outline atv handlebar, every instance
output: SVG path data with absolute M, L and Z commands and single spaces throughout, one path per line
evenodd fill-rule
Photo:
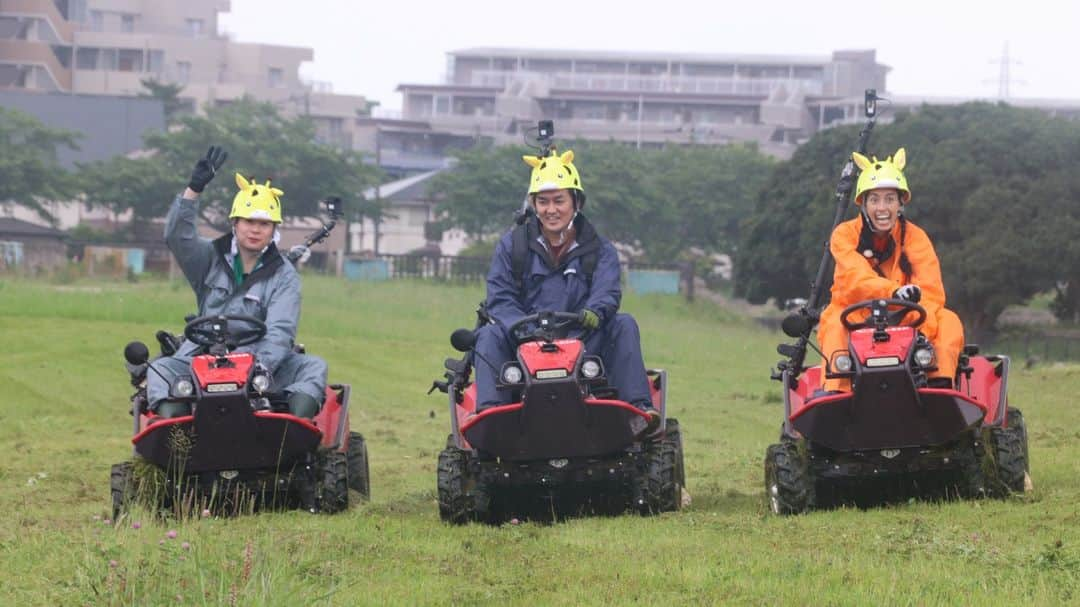
M 536 340 L 552 341 L 558 333 L 568 329 L 582 326 L 581 314 L 552 311 L 543 311 L 538 313 L 525 316 L 516 321 L 507 328 L 508 332 L 517 343 Z M 524 326 L 534 322 L 538 326 L 530 332 L 523 331 Z
M 194 318 L 190 320 L 185 327 L 184 334 L 189 341 L 204 347 L 211 347 L 219 344 L 229 349 L 252 344 L 262 339 L 267 331 L 266 324 L 258 318 L 244 315 L 211 315 Z M 243 322 L 252 326 L 248 329 L 230 331 L 230 322 Z
M 868 299 L 848 306 L 841 312 L 840 321 L 849 332 L 864 328 L 898 326 L 909 313 L 916 312 L 919 316 L 908 326 L 915 327 L 922 325 L 927 316 L 926 310 L 919 304 L 902 299 L 886 298 Z M 850 321 L 849 317 L 852 313 L 869 308 L 872 314 L 865 320 L 857 323 Z M 897 307 L 901 309 L 889 311 L 889 307 Z

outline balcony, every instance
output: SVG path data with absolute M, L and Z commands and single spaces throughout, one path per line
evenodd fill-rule
M 470 84 L 474 86 L 497 87 L 505 88 L 519 82 L 541 81 L 551 88 L 598 92 L 657 93 L 705 95 L 748 96 L 768 96 L 781 87 L 792 88 L 798 87 L 807 95 L 821 95 L 824 88 L 821 80 L 802 78 L 706 77 L 663 75 L 650 76 L 627 74 L 578 73 L 566 72 L 549 73 L 522 71 L 477 70 L 473 72 Z
M 0 13 L 6 16 L 31 17 L 43 20 L 56 34 L 58 39 L 63 42 L 70 43 L 75 26 L 61 14 L 52 0 L 4 0 L 0 8 Z
M 48 43 L 37 42 L 6 40 L 0 40 L 0 56 L 5 64 L 39 67 L 49 74 L 58 89 L 65 91 L 70 91 L 72 86 L 72 71 L 62 65 Z

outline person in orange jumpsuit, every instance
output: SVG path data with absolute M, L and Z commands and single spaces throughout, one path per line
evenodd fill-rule
M 823 367 L 837 350 L 848 350 L 848 333 L 840 321 L 841 312 L 851 304 L 874 298 L 896 298 L 918 303 L 927 311 L 926 319 L 919 329 L 932 342 L 937 360 L 937 370 L 929 374 L 929 385 L 933 387 L 953 387 L 959 355 L 964 345 L 963 327 L 959 317 L 945 306 L 946 299 L 938 257 L 926 232 L 904 217 L 903 210 L 912 197 L 902 170 L 906 163 L 905 150 L 901 147 L 894 156 L 883 160 L 869 159 L 858 153 L 853 154 L 854 161 L 861 171 L 857 184 L 855 201 L 861 212 L 858 217 L 841 223 L 832 232 L 829 245 L 835 264 L 830 303 L 822 313 L 818 329 L 819 343 L 826 358 Z M 850 378 L 824 379 L 823 389 L 827 391 L 851 391 Z M 849 320 L 857 322 L 866 318 L 869 312 L 853 313 Z M 913 311 L 904 319 L 909 322 L 917 317 Z

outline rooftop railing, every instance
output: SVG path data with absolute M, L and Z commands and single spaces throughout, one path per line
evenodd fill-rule
M 559 72 L 551 73 L 523 71 L 477 70 L 472 72 L 470 84 L 474 86 L 505 87 L 514 82 L 540 81 L 553 88 L 594 91 L 613 91 L 643 93 L 647 92 L 693 94 L 748 95 L 767 95 L 781 87 L 799 87 L 805 94 L 820 95 L 823 91 L 823 81 L 811 78 L 767 77 L 724 77 L 585 73 Z

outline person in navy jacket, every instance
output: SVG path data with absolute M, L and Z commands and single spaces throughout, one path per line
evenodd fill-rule
M 508 231 L 497 244 L 487 279 L 486 311 L 492 322 L 478 329 L 476 349 L 482 359 L 494 364 L 495 370 L 483 363 L 476 365 L 478 410 L 510 402 L 510 393 L 496 389 L 496 369 L 515 358 L 515 347 L 506 329 L 522 317 L 542 311 L 579 313 L 586 352 L 601 356 L 610 384 L 618 390 L 619 398 L 645 411 L 651 417 L 646 433 L 659 425 L 660 415 L 653 407 L 641 350 L 639 327 L 631 315 L 618 312 L 621 299 L 620 264 L 615 247 L 599 234 L 581 211 L 586 199 L 580 177 L 572 162 L 575 155 L 569 150 L 559 156 L 553 149 L 547 157 L 527 155 L 522 158 L 533 168 L 527 198 L 532 213 L 527 213 L 525 223 Z M 513 260 L 515 231 L 524 230 L 526 250 L 516 273 Z

